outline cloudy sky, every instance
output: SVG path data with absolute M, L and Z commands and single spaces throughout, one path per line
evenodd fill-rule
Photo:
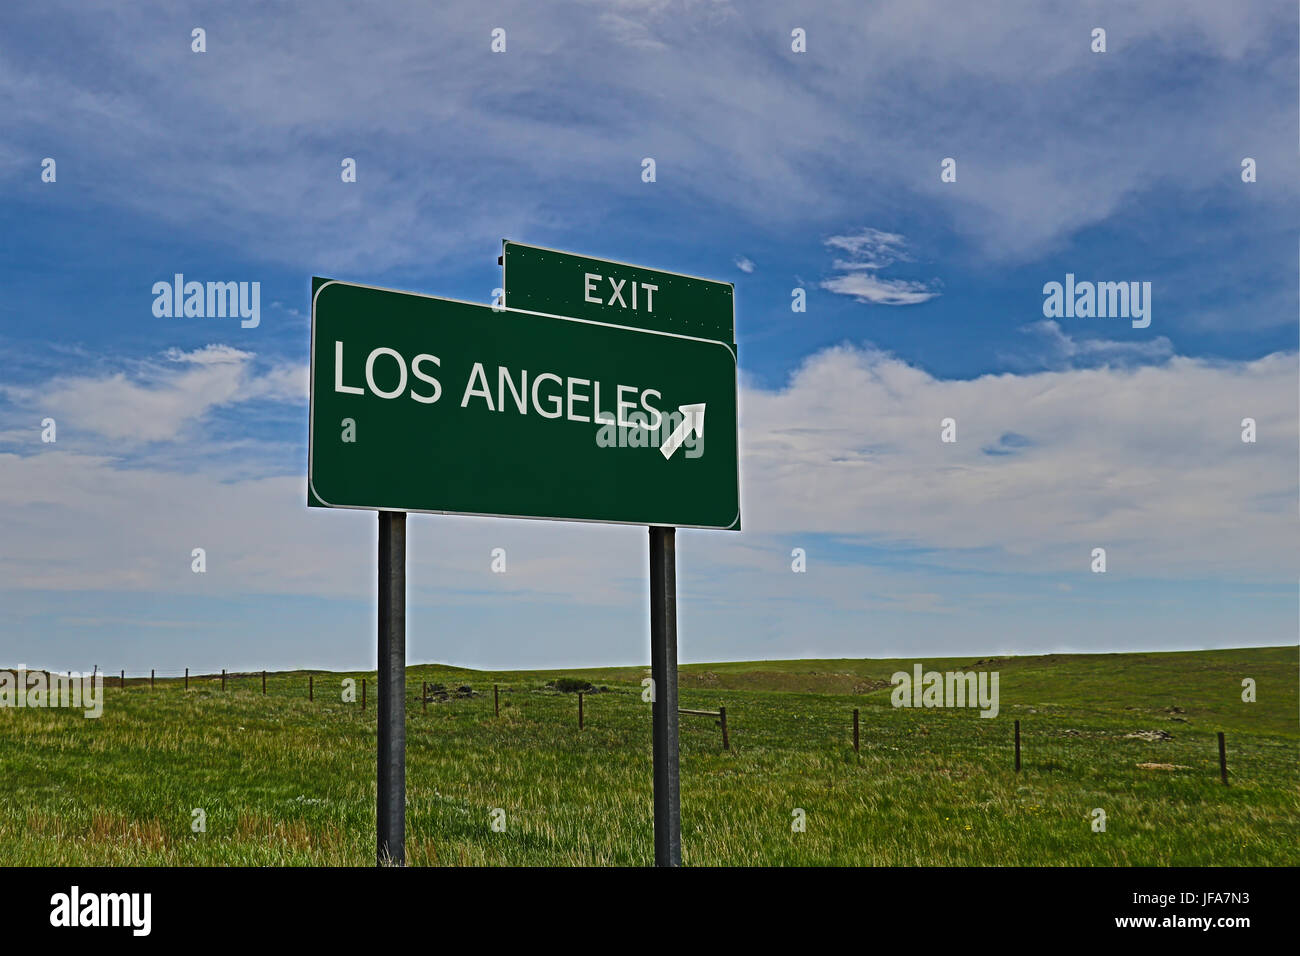
M 502 237 L 735 282 L 741 389 L 743 533 L 678 533 L 682 660 L 1194 648 L 1295 643 L 1297 618 L 1298 185 L 1297 5 L 1277 2 L 947 2 L 797 3 L 613 0 L 550 7 L 532 2 L 48 3 L 0 10 L 0 184 L 0 664 L 136 670 L 373 665 L 375 516 L 305 508 L 310 276 L 315 274 L 487 303 L 499 282 Z M 629 527 L 412 516 L 409 531 L 409 659 L 494 667 L 637 663 L 648 660 L 646 531 Z M 260 282 L 261 322 L 154 316 L 152 285 L 179 272 L 191 279 Z M 1077 280 L 1151 283 L 1150 322 L 1044 315 L 1044 284 Z M 495 547 L 507 549 L 508 573 L 490 572 Z M 191 573 L 193 548 L 206 549 L 207 573 Z M 791 572 L 792 549 L 807 551 L 807 573 Z M 956 420 L 957 442 L 940 442 L 942 419 Z M 340 181 L 343 158 L 356 159 L 357 182 Z M 1091 572 L 1095 547 L 1107 549 L 1107 573 Z M 1242 419 L 1256 420 L 1257 442 L 1242 442 Z M 656 182 L 641 181 L 643 158 L 656 159 Z M 506 52 L 490 51 L 493 29 L 505 29 Z M 206 53 L 192 52 L 193 29 L 206 30 Z M 807 311 L 792 312 L 792 290 L 805 289 Z

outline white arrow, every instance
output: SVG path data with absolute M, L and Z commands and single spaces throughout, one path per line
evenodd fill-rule
M 670 459 L 677 449 L 685 441 L 688 434 L 692 432 L 697 436 L 702 437 L 706 403 L 679 406 L 678 411 L 683 415 L 683 419 L 662 444 L 660 450 L 665 459 Z

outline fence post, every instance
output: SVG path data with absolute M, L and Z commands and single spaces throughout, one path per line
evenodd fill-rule
M 725 706 L 719 706 L 719 712 L 722 735 L 723 750 L 729 750 L 729 738 L 727 722 L 726 710 Z
M 859 709 L 853 708 L 853 747 L 855 752 L 860 752 L 859 723 Z
M 494 684 L 494 716 L 499 717 L 499 690 L 498 685 Z
M 428 695 L 428 682 L 424 681 L 422 684 L 422 694 L 423 712 L 427 715 Z
M 578 697 L 578 721 L 579 729 L 582 730 L 584 726 L 583 692 L 579 692 Z
M 1224 732 L 1220 731 L 1217 735 L 1218 739 L 1219 763 L 1222 783 L 1226 786 L 1228 785 L 1228 774 L 1226 760 L 1226 749 Z
M 363 678 L 362 683 L 362 698 L 361 702 L 363 713 L 366 708 L 366 689 L 367 685 L 366 678 Z
M 154 690 L 155 676 L 155 669 L 151 669 L 150 684 L 151 691 Z
M 267 671 L 263 670 L 262 675 L 262 694 L 266 696 L 266 672 Z
M 226 689 L 226 670 L 224 667 L 222 670 L 222 684 L 221 686 L 223 693 Z
M 1015 747 L 1015 771 L 1020 773 L 1021 767 L 1021 750 L 1020 727 L 1020 722 L 1017 718 L 1014 723 Z
M 314 701 L 314 675 L 309 675 L 309 701 Z
M 125 688 L 125 679 L 124 668 L 120 673 L 120 688 L 123 689 Z
M 186 691 L 188 691 L 189 679 L 189 669 L 187 666 L 185 669 L 185 684 L 184 686 Z

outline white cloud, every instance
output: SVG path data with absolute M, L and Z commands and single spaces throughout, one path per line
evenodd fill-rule
M 837 276 L 819 283 L 822 288 L 835 293 L 851 296 L 860 303 L 887 305 L 909 305 L 922 303 L 936 297 L 938 293 L 930 290 L 924 283 L 894 279 L 884 279 L 869 273 L 861 272 Z
M 217 408 L 251 400 L 306 401 L 306 367 L 278 366 L 264 372 L 253 371 L 254 354 L 224 345 L 211 345 L 191 351 L 168 350 L 160 360 L 140 363 L 131 378 L 124 370 L 97 377 L 61 376 L 41 387 L 9 386 L 0 389 L 12 401 L 41 414 L 54 417 L 61 426 L 88 431 L 114 441 L 151 442 L 175 440 L 184 429 Z
M 306 363 L 277 365 L 258 375 L 251 377 L 246 390 L 243 394 L 244 400 L 255 398 L 264 398 L 291 403 L 306 403 L 309 398 L 309 365 Z
M 839 294 L 851 296 L 860 303 L 896 306 L 920 304 L 940 294 L 924 282 L 880 277 L 875 271 L 901 261 L 910 261 L 905 251 L 906 241 L 904 236 L 867 227 L 853 234 L 831 236 L 823 242 L 828 247 L 846 253 L 848 257 L 834 259 L 833 268 L 843 273 L 821 282 L 821 288 Z
M 1173 343 L 1164 335 L 1129 341 L 1099 338 L 1079 339 L 1066 333 L 1056 320 L 1043 320 L 1023 327 L 1022 331 L 1032 335 L 1045 342 L 1053 358 L 1074 361 L 1140 361 L 1147 362 L 1169 358 L 1174 354 Z
M 845 346 L 813 355 L 781 390 L 742 388 L 742 534 L 683 531 L 678 540 L 683 660 L 1103 649 L 1277 641 L 1258 611 L 1235 612 L 1228 629 L 1203 607 L 1154 611 L 1132 581 L 1184 587 L 1271 589 L 1287 596 L 1284 619 L 1293 626 L 1296 562 L 1296 355 L 1274 355 L 1249 363 L 1209 363 L 1177 357 L 1154 367 L 1072 369 L 958 381 L 937 379 L 887 354 Z M 307 650 L 340 667 L 364 664 L 367 644 L 356 640 L 356 604 L 348 621 L 318 611 L 374 599 L 374 514 L 306 508 L 300 447 L 249 461 L 246 448 L 217 446 L 205 437 L 202 416 L 175 438 L 131 459 L 84 452 L 76 440 L 43 446 L 32 429 L 22 455 L 0 453 L 0 578 L 15 608 L 0 637 L 29 643 L 39 623 L 42 649 L 72 665 L 71 648 L 83 648 L 55 612 L 99 616 L 98 593 L 147 620 L 157 595 L 179 609 L 163 619 L 182 619 L 187 597 L 203 598 L 208 632 L 241 627 L 241 607 L 281 607 L 271 595 L 309 595 L 317 617 Z M 463 631 L 424 644 L 435 657 L 484 666 L 638 660 L 645 642 L 636 632 L 645 603 L 645 529 L 554 522 L 415 516 L 409 526 L 408 588 L 412 614 L 437 607 L 436 622 L 463 608 Z M 269 640 L 282 662 L 300 663 L 304 638 L 269 625 L 243 643 L 245 659 Z M 186 370 L 241 368 L 213 350 L 181 364 Z M 791 542 L 809 547 L 809 573 L 789 573 Z M 1108 575 L 1087 571 L 1092 547 L 1108 548 Z M 1240 419 L 1257 419 L 1259 443 L 1240 443 Z M 957 419 L 958 443 L 940 443 L 940 420 Z M 207 550 L 207 574 L 189 570 L 193 547 Z M 489 571 L 495 547 L 507 550 L 508 573 Z M 1098 631 L 1095 615 L 1122 610 Z M 119 391 L 142 386 L 123 372 Z
M 850 259 L 834 261 L 834 269 L 843 270 L 878 269 L 890 265 L 897 261 L 909 261 L 910 257 L 905 252 L 906 240 L 902 235 L 886 232 L 865 226 L 859 233 L 831 236 L 825 240 L 824 245 L 848 253 Z
M 746 274 L 752 274 L 756 267 L 754 262 L 745 256 L 738 256 L 735 261 L 736 267 Z
M 921 198 L 939 202 L 949 227 L 993 260 L 1036 258 L 1074 231 L 1107 218 L 1133 196 L 1168 179 L 1168 156 L 1178 156 L 1180 190 L 1215 189 L 1245 142 L 1264 169 L 1294 169 L 1294 142 L 1277 134 L 1295 119 L 1287 97 L 1260 95 L 1259 71 L 1286 67 L 1275 40 L 1295 17 L 1284 5 L 1249 4 L 1250 13 L 1227 13 L 1217 0 L 1141 4 L 1128 11 L 1104 58 L 1089 53 L 1086 28 L 1066 27 L 1056 5 L 990 0 L 977 16 L 959 15 L 935 0 L 827 3 L 808 13 L 809 54 L 788 54 L 789 13 L 779 2 L 746 4 L 742 14 L 724 4 L 625 3 L 564 13 L 516 0 L 498 11 L 510 28 L 510 52 L 495 56 L 462 5 L 391 6 L 383 11 L 323 0 L 299 16 L 266 18 L 262 4 L 234 0 L 224 7 L 230 27 L 203 58 L 154 24 L 152 9 L 51 2 L 43 8 L 52 20 L 73 17 L 89 33 L 139 42 L 99 45 L 95 63 L 37 56 L 18 30 L 0 35 L 1 156 L 75 153 L 102 172 L 98 197 L 279 261 L 334 269 L 436 262 L 563 216 L 575 232 L 602 220 L 648 142 L 677 187 L 774 230 L 793 220 L 829 222 L 868 201 L 873 215 Z M 1206 82 L 1153 90 L 1142 65 L 1164 56 L 1196 61 Z M 174 136 L 198 114 L 222 151 L 191 151 Z M 338 159 L 355 151 L 348 143 L 367 143 L 355 188 L 340 192 Z M 1079 111 L 1060 108 L 1095 90 L 1103 68 L 1110 86 L 1101 107 Z M 958 183 L 939 183 L 938 160 L 949 151 L 960 161 Z M 374 65 L 338 84 L 335 64 L 354 60 Z M 1278 176 L 1278 188 L 1294 201 L 1294 177 Z M 1184 122 L 1192 114 L 1216 117 L 1208 128 Z M 109 73 L 123 78 L 109 93 L 99 80 Z M 446 148 L 429 155 L 430 130 Z M 425 154 L 433 167 L 397 159 Z
M 743 389 L 742 535 L 693 535 L 712 600 L 749 605 L 816 598 L 831 608 L 900 607 L 898 595 L 945 594 L 928 575 L 876 568 L 871 580 L 893 584 L 864 590 L 861 565 L 822 570 L 813 585 L 766 575 L 789 561 L 773 536 L 828 535 L 889 548 L 925 549 L 933 567 L 1007 572 L 1026 576 L 1081 573 L 1093 546 L 1107 546 L 1115 578 L 1206 576 L 1294 582 L 1295 566 L 1296 355 L 1274 355 L 1249 363 L 1212 363 L 1180 358 L 1149 367 L 1072 369 L 1024 375 L 988 375 L 968 381 L 937 379 L 887 354 L 844 346 L 811 356 L 782 390 Z M 202 472 L 176 470 L 164 455 L 130 461 L 42 446 L 30 455 L 0 455 L 0 577 L 14 587 L 365 595 L 371 584 L 373 516 L 306 509 L 299 461 L 250 478 L 241 462 L 217 456 Z M 558 596 L 583 604 L 613 602 L 642 592 L 643 532 L 563 523 L 438 519 L 438 543 L 416 560 L 429 563 L 427 596 L 462 591 L 458 600 L 491 600 L 500 591 Z M 103 384 L 65 392 L 106 401 L 122 414 L 152 414 L 165 400 L 122 374 Z M 211 390 L 227 396 L 233 386 L 223 379 L 220 388 L 175 388 L 163 393 L 184 410 L 168 411 L 169 431 L 201 448 L 204 440 L 183 435 L 177 423 L 199 416 Z M 217 350 L 189 356 L 197 369 L 242 369 L 245 360 L 216 361 Z M 490 549 L 508 547 L 509 575 L 484 574 Z M 209 549 L 209 575 L 190 575 L 187 555 L 195 545 Z M 1256 418 L 1260 440 L 1251 446 L 1240 442 L 1240 420 Z M 957 419 L 958 443 L 940 443 L 940 420 Z
M 1210 362 L 1177 357 L 1155 367 L 1070 369 L 1025 375 L 986 375 L 970 380 L 939 380 L 887 354 L 844 346 L 809 357 L 783 390 L 744 392 L 744 495 L 746 527 L 761 532 L 815 531 L 937 551 L 935 560 L 950 566 L 1006 570 L 1026 574 L 1078 570 L 1093 546 L 1106 546 L 1125 576 L 1236 575 L 1287 579 L 1296 573 L 1296 354 L 1275 354 L 1247 363 Z M 1261 438 L 1257 445 L 1240 442 L 1242 418 L 1256 418 Z M 948 416 L 957 420 L 958 443 L 940 442 L 940 421 Z
M 0 532 L 8 544 L 0 560 L 0 577 L 10 589 L 157 591 L 172 594 L 304 594 L 322 597 L 366 597 L 373 589 L 374 514 L 306 508 L 306 479 L 294 475 L 230 480 L 224 470 L 173 471 L 55 448 L 25 457 L 0 453 Z M 414 599 L 478 603 L 554 593 L 569 598 L 580 591 L 583 604 L 600 605 L 638 578 L 641 550 L 625 543 L 644 538 L 644 530 L 556 523 L 441 518 L 412 529 L 410 569 Z M 492 548 L 507 548 L 508 574 L 488 573 Z M 192 573 L 190 553 L 195 546 L 206 549 L 207 574 Z M 425 548 L 420 538 L 437 527 L 437 543 Z
M 241 365 L 252 357 L 251 353 L 227 345 L 211 344 L 188 352 L 174 347 L 167 350 L 164 354 L 165 360 L 175 363 L 202 366 Z
M 618 43 L 631 47 L 660 51 L 667 49 L 667 45 L 655 36 L 651 27 L 641 21 L 611 12 L 605 12 L 600 15 L 600 21 Z

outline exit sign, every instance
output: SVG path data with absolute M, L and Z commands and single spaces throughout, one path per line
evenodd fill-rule
M 717 341 L 734 347 L 734 288 L 732 284 L 604 259 L 598 259 L 506 240 L 503 244 L 504 307 Z

